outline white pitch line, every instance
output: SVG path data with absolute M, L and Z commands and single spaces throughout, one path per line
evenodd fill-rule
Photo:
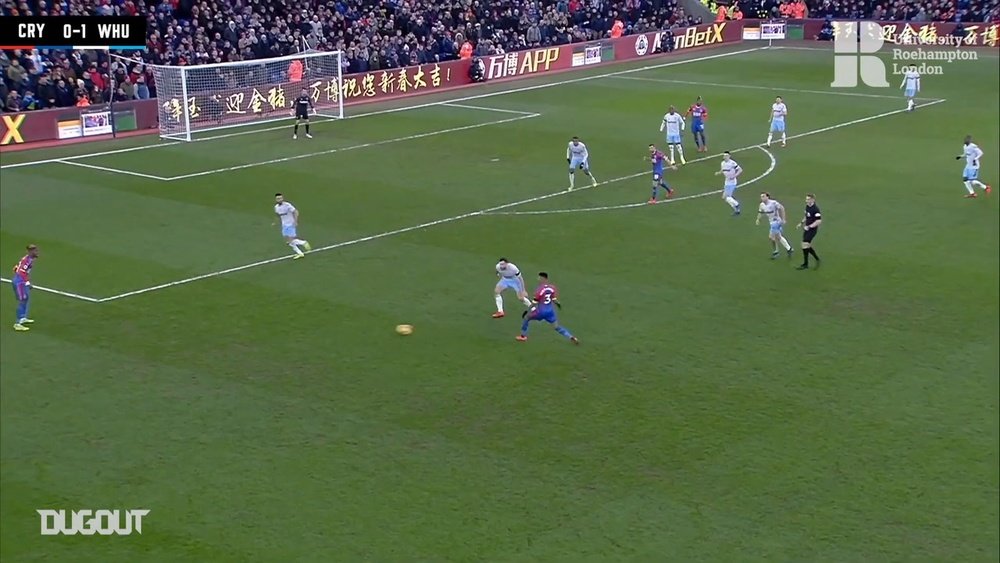
M 472 105 L 451 103 L 445 103 L 441 106 L 459 108 L 473 110 L 492 112 L 505 113 L 521 115 L 528 115 L 534 113 L 532 112 L 490 107 Z
M 169 178 L 137 172 L 89 164 L 67 160 L 56 160 L 55 162 L 67 165 L 80 167 L 118 174 L 134 176 L 152 180 L 167 181 L 171 178 Z
M 345 118 L 352 119 L 402 112 L 444 105 L 536 90 L 627 74 L 745 54 L 766 49 L 766 46 L 673 61 L 607 73 L 585 76 L 571 79 L 555 81 L 529 86 L 500 90 L 445 100 L 386 109 L 351 115 Z M 64 157 L 0 165 L 0 169 L 17 168 L 45 164 L 67 160 L 90 158 L 178 145 L 183 142 L 167 142 Z M 242 131 L 193 139 L 190 143 L 209 141 L 284 129 L 290 125 L 283 125 Z
M 82 295 L 32 284 L 30 289 L 59 295 L 92 303 L 98 303 L 103 300 Z M 0 282 L 13 284 L 13 280 L 0 277 Z
M 648 175 L 647 171 L 600 182 L 595 186 L 584 186 L 574 191 L 562 190 L 484 209 L 359 238 L 313 249 L 310 254 L 342 248 L 457 221 L 476 216 L 488 215 L 494 212 L 529 204 L 597 187 Z M 287 254 L 282 256 L 158 285 L 99 299 L 100 303 L 118 300 L 159 290 L 174 287 L 292 259 L 294 254 Z M 906 108 L 882 113 L 790 136 L 789 140 L 805 137 L 879 119 L 906 112 Z M 755 144 L 730 151 L 734 153 L 759 148 L 763 144 Z M 716 154 L 689 161 L 693 163 L 720 157 L 722 154 Z M 925 107 L 946 101 L 938 100 L 917 106 Z
M 665 83 L 740 89 L 772 91 L 776 96 L 787 92 L 809 94 L 857 97 L 902 100 L 902 96 L 893 96 L 878 94 L 824 90 L 797 89 L 743 84 L 731 84 L 691 81 L 632 76 L 617 76 L 616 79 L 660 83 Z M 919 98 L 917 99 L 932 101 L 932 98 Z
M 534 113 L 530 113 L 515 117 L 487 122 L 439 130 L 389 139 L 313 152 L 268 160 L 249 163 L 222 168 L 164 178 L 165 181 L 174 181 L 253 168 L 321 156 L 396 143 L 463 131 L 539 117 L 542 114 Z
M 502 211 L 488 214 L 491 215 L 518 216 L 533 215 L 531 216 L 594 212 L 620 210 L 654 206 L 646 202 L 633 203 L 603 206 L 546 210 L 522 211 Z M 776 159 L 770 151 L 761 146 L 755 146 L 767 155 L 770 161 L 769 167 L 760 175 L 739 184 L 740 188 L 756 183 L 772 173 L 776 167 L 777 163 Z M 656 206 L 690 200 L 703 198 L 707 196 L 719 194 L 723 190 L 714 190 L 705 192 L 663 200 L 656 204 Z

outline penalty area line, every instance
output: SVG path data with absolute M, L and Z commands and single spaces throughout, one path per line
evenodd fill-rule
M 87 302 L 94 303 L 98 303 L 102 301 L 101 299 L 91 297 L 75 293 L 60 290 L 36 285 L 32 284 L 30 289 L 53 294 L 54 294 Z M 13 284 L 13 280 L 0 277 L 0 282 L 11 284 Z
M 646 202 L 602 206 L 545 210 L 513 211 L 501 211 L 491 213 L 487 215 L 521 216 L 533 216 L 610 211 L 655 206 Z M 740 184 L 739 189 L 748 186 L 762 180 L 773 172 L 777 164 L 775 156 L 768 150 L 761 146 L 755 146 L 768 156 L 770 162 L 768 167 L 763 173 Z M 720 194 L 723 190 L 710 191 L 662 200 L 656 206 L 703 198 L 708 196 Z
M 473 217 L 492 214 L 496 212 L 582 191 L 647 175 L 649 171 L 645 171 L 599 182 L 593 186 L 584 186 L 573 191 L 565 190 L 549 193 L 466 213 L 337 243 L 313 249 L 309 254 L 333 250 L 458 221 Z M 282 256 L 255 262 L 123 293 L 96 300 L 100 303 L 114 301 L 165 289 L 171 288 L 292 259 L 295 254 L 287 254 Z M 789 136 L 789 141 L 872 121 L 906 112 L 906 108 L 885 112 Z M 730 151 L 735 153 L 761 148 L 764 143 L 758 143 Z M 691 160 L 689 164 L 721 157 L 720 153 Z M 926 107 L 947 101 L 943 99 L 918 105 L 918 107 Z

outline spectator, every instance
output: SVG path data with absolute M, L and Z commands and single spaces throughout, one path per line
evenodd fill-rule
M 57 93 L 56 88 L 48 74 L 45 74 L 39 78 L 39 82 L 37 96 L 41 107 L 46 108 L 50 108 L 57 107 Z

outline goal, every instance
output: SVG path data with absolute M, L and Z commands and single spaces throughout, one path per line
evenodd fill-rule
M 341 51 L 326 52 L 307 52 L 277 58 L 188 66 L 152 66 L 159 109 L 160 138 L 190 142 L 194 133 L 270 122 L 290 118 L 294 102 L 304 89 L 314 104 L 314 115 L 334 119 L 344 118 L 342 60 Z

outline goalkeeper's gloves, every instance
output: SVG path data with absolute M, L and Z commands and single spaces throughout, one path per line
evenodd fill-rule
M 562 306 L 560 302 L 556 301 L 554 301 L 555 306 L 561 310 Z
M 522 312 L 521 318 L 524 319 L 527 315 L 529 312 L 529 310 L 527 308 L 526 310 Z

